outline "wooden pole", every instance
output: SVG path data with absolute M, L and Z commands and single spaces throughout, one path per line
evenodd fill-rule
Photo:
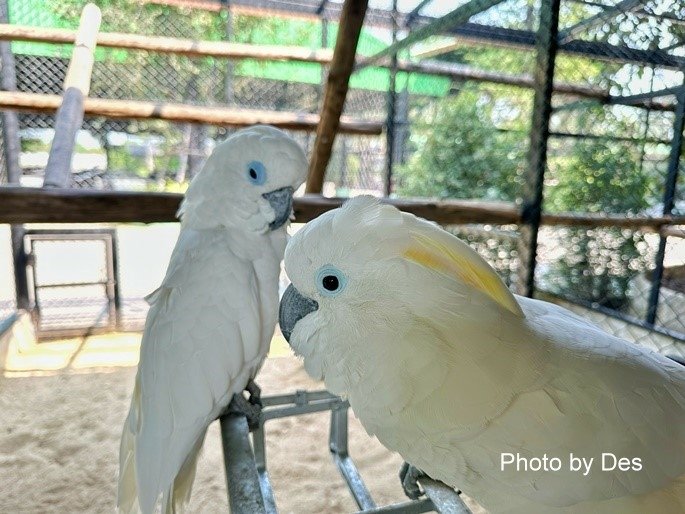
M 119 119 L 160 119 L 177 122 L 201 123 L 215 125 L 240 127 L 256 124 L 269 124 L 285 129 L 309 131 L 315 131 L 320 119 L 317 114 L 212 107 L 160 102 L 90 98 L 84 98 L 84 114 Z M 35 112 L 53 112 L 60 106 L 61 97 L 56 95 L 16 92 L 0 92 L 0 109 L 10 109 Z M 383 124 L 379 122 L 360 121 L 343 116 L 340 121 L 340 132 L 361 135 L 381 135 Z
M 368 0 L 345 0 L 339 23 L 337 38 L 333 56 L 329 70 L 321 113 L 320 121 L 317 128 L 316 137 L 312 154 L 306 188 L 306 193 L 318 193 L 322 191 L 325 172 L 331 155 L 335 136 L 339 129 L 341 116 L 344 106 L 349 85 L 349 79 L 353 69 L 357 46 L 368 3 Z
M 0 189 L 0 223 L 68 223 L 135 222 L 147 223 L 176 221 L 175 215 L 184 195 L 172 193 L 113 191 L 75 189 L 45 189 L 3 185 Z M 472 200 L 453 200 L 437 201 L 425 199 L 412 200 L 383 198 L 381 202 L 392 205 L 402 210 L 444 225 L 473 224 L 494 224 L 499 225 L 520 224 L 523 218 L 519 207 L 515 203 Z M 646 232 L 662 232 L 668 236 L 681 234 L 685 220 L 685 216 L 630 217 L 583 213 L 544 213 L 540 224 L 552 226 L 618 227 Z M 319 195 L 306 195 L 294 199 L 294 211 L 297 222 L 308 222 L 323 213 L 342 205 L 346 198 L 326 198 Z
M 101 13 L 99 8 L 90 2 L 83 9 L 71 59 L 64 83 L 64 93 L 62 101 L 55 118 L 54 136 L 45 171 L 45 177 L 43 187 L 68 187 L 71 179 L 71 162 L 77 134 L 83 122 L 84 110 L 84 98 L 89 94 L 97 35 L 101 21 Z

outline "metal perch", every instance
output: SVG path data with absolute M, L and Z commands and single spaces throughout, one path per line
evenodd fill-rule
M 265 424 L 267 420 L 325 411 L 331 411 L 329 446 L 333 460 L 347 484 L 351 494 L 359 508 L 358 514 L 389 513 L 419 513 L 435 511 L 444 514 L 469 514 L 470 512 L 457 492 L 444 484 L 424 476 L 417 480 L 426 497 L 386 506 L 377 507 L 348 451 L 348 403 L 326 391 L 298 391 L 293 394 L 271 396 L 261 398 L 263 406 L 257 427 L 252 433 L 252 443 L 250 443 L 248 423 L 245 416 L 234 411 L 227 413 L 220 418 L 225 467 L 228 489 L 230 511 L 235 514 L 271 514 L 278 513 L 267 470 L 265 438 Z

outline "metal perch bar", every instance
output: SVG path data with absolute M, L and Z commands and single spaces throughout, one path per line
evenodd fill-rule
M 376 506 L 357 469 L 348 452 L 348 406 L 346 403 L 333 406 L 331 413 L 331 419 L 329 441 L 329 446 L 333 459 L 341 474 L 345 480 L 359 508 L 363 510 L 374 509 Z
M 413 514 L 435 511 L 445 514 L 470 514 L 456 491 L 441 483 L 427 478 L 422 478 L 418 481 L 426 494 L 426 498 L 381 507 L 377 507 L 363 481 L 348 451 L 348 402 L 326 391 L 297 391 L 292 394 L 265 397 L 261 399 L 263 407 L 258 426 L 252 433 L 252 445 L 250 445 L 249 430 L 246 418 L 242 415 L 234 412 L 222 416 L 220 420 L 230 511 L 235 514 L 274 514 L 278 512 L 267 470 L 265 435 L 265 424 L 266 420 L 331 410 L 329 445 L 333 459 L 359 508 L 358 514 L 394 513 Z
M 258 514 L 266 512 L 263 498 L 261 493 L 259 477 L 256 469 L 254 455 L 249 440 L 249 428 L 245 417 L 235 413 L 230 413 L 220 417 L 222 444 L 225 457 L 224 461 L 230 508 L 231 513 L 245 513 Z
M 443 483 L 427 477 L 419 478 L 418 482 L 434 505 L 436 510 L 444 514 L 471 514 L 470 510 L 465 504 L 459 495 L 454 490 Z

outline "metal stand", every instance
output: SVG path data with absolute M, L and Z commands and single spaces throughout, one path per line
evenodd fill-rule
M 418 482 L 425 494 L 423 498 L 386 506 L 377 507 L 348 452 L 348 403 L 326 391 L 298 391 L 293 394 L 261 397 L 262 407 L 258 427 L 252 431 L 252 443 L 250 443 L 248 423 L 244 416 L 233 412 L 226 414 L 220 418 L 225 467 L 229 496 L 230 511 L 234 514 L 276 514 L 277 509 L 267 470 L 265 438 L 265 424 L 267 420 L 331 410 L 329 445 L 333 460 L 338 468 L 359 508 L 358 514 L 392 513 L 415 514 L 434 511 L 445 514 L 470 514 L 469 510 L 455 490 L 442 483 L 426 477 L 419 478 Z

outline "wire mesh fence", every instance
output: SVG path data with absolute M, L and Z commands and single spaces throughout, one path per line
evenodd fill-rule
M 353 73 L 344 113 L 353 119 L 385 122 L 387 131 L 381 136 L 337 135 L 324 186 L 324 194 L 343 196 L 359 194 L 506 201 L 526 204 L 526 182 L 529 178 L 531 134 L 536 114 L 535 93 L 540 94 L 538 34 L 551 33 L 553 24 L 534 0 L 507 0 L 399 52 L 394 84 L 390 61 Z M 685 192 L 674 171 L 678 128 L 677 107 L 685 60 L 685 7 L 663 0 L 640 2 L 561 0 L 548 137 L 536 140 L 547 149 L 542 213 L 646 218 L 685 214 Z M 615 331 L 639 341 L 649 337 L 644 328 L 651 326 L 678 339 L 685 339 L 685 329 L 679 321 L 685 289 L 678 277 L 685 260 L 683 239 L 673 234 L 666 240 L 640 228 L 542 227 L 534 285 L 538 292 L 613 316 Z M 163 101 L 279 112 L 317 113 L 321 104 L 327 68 L 316 63 L 221 59 L 99 47 L 93 72 L 91 95 L 104 98 Z M 290 45 L 316 49 L 334 47 L 341 4 L 337 2 L 266 0 L 205 1 L 186 8 L 182 2 L 117 0 L 104 5 L 102 31 L 257 44 Z M 78 139 L 73 186 L 110 189 L 184 190 L 217 140 L 223 139 L 235 129 L 155 120 L 116 120 L 88 116 Z M 357 53 L 370 56 L 392 43 L 394 22 L 397 40 L 467 2 L 428 2 L 418 11 L 418 0 L 399 1 L 396 13 L 390 0 L 371 2 Z M 20 91 L 59 94 L 71 50 L 69 46 L 13 42 Z M 449 228 L 480 250 L 510 284 L 521 267 L 520 234 L 516 227 L 465 226 Z M 9 0 L 11 23 L 74 29 L 85 0 Z M 20 114 L 24 183 L 39 184 L 50 141 L 54 117 L 41 114 Z M 315 140 L 312 132 L 291 132 L 309 153 Z M 129 307 L 144 313 L 138 292 Z M 669 197 L 669 182 L 677 187 Z

